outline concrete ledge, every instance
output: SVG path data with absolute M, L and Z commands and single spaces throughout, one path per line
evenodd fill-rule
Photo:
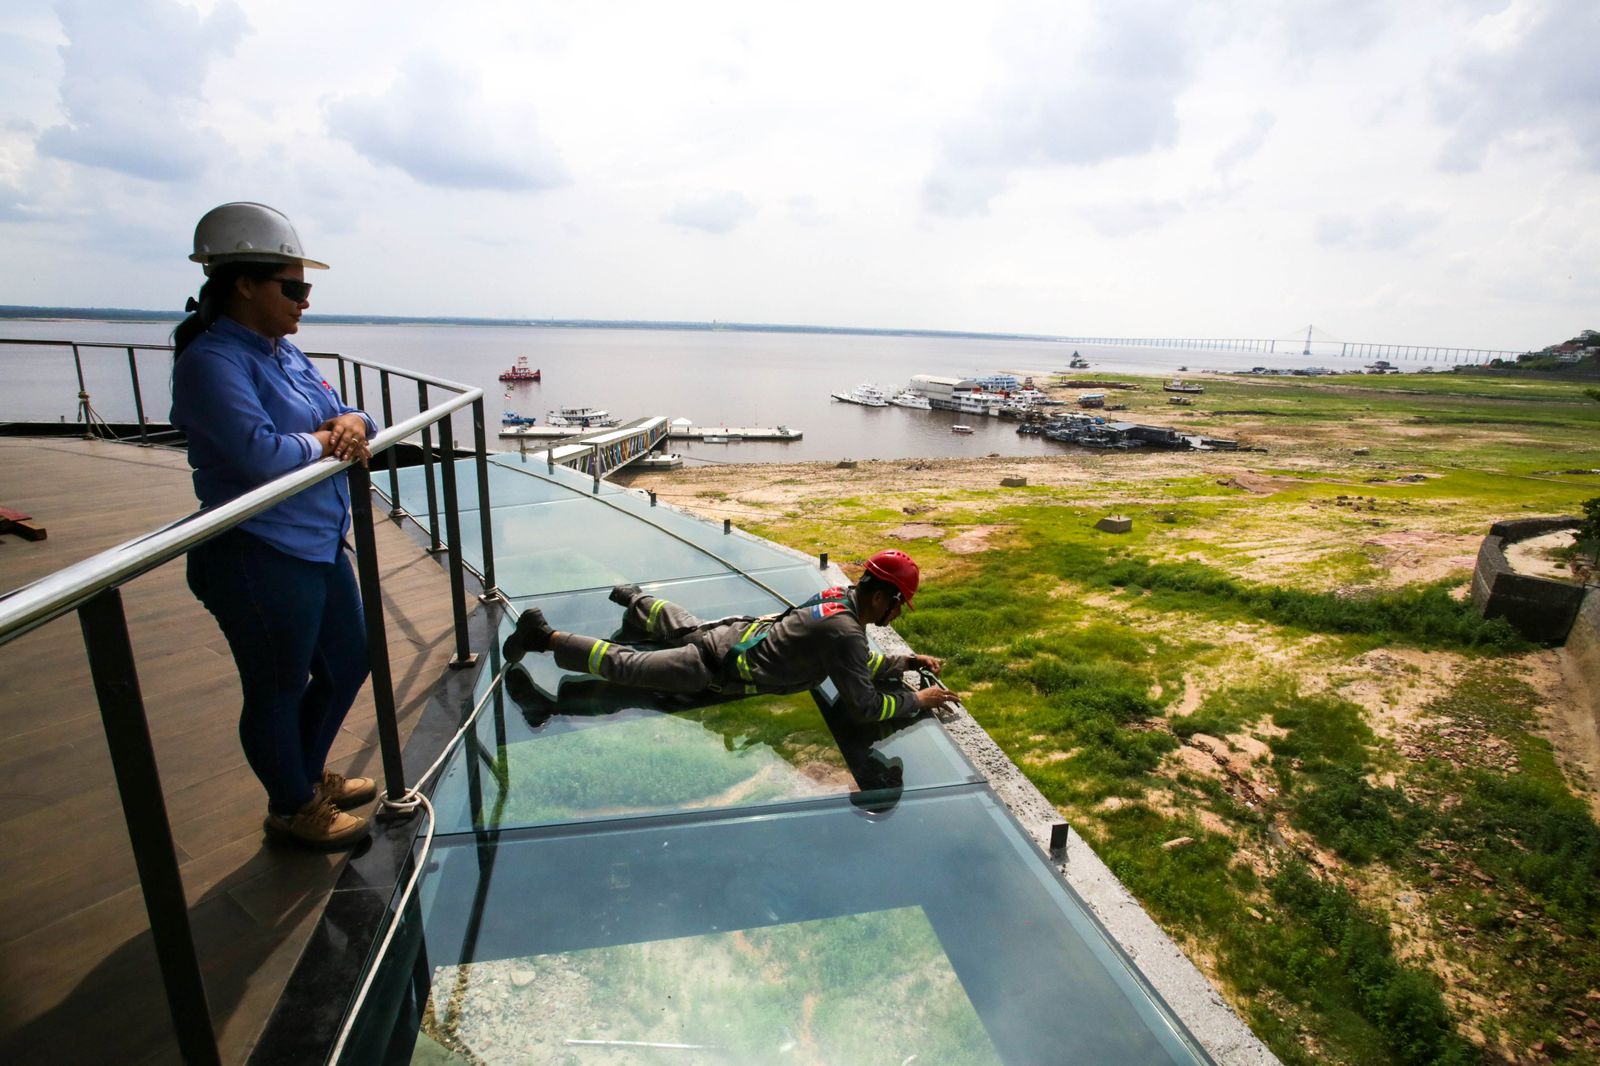
M 1511 543 L 1563 529 L 1576 527 L 1581 524 L 1582 519 L 1574 516 L 1550 516 L 1513 519 L 1500 521 L 1493 524 L 1489 532 L 1490 536 L 1503 538 L 1506 543 Z
M 1480 546 L 1471 586 L 1471 598 L 1480 615 L 1486 619 L 1504 618 L 1526 639 L 1557 645 L 1567 639 L 1585 595 L 1584 586 L 1517 573 L 1511 567 L 1505 555 L 1506 545 L 1535 536 L 1577 526 L 1582 520 L 1568 516 L 1508 520 L 1495 523 Z
M 1591 587 L 1587 591 L 1567 638 L 1565 651 L 1569 667 L 1586 680 L 1590 691 L 1600 691 L 1600 587 Z M 1596 709 L 1596 716 L 1600 718 L 1600 709 Z

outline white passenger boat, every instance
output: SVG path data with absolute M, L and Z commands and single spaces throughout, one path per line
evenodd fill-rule
M 583 429 L 609 427 L 619 425 L 619 420 L 611 416 L 607 410 L 589 407 L 574 407 L 564 406 L 547 414 L 546 424 L 550 426 L 583 428 Z
M 1008 402 L 1006 397 L 999 394 L 974 390 L 957 392 L 952 395 L 953 406 L 959 413 L 990 415 L 995 415 Z
M 882 407 L 890 405 L 880 388 L 867 382 L 853 387 L 849 393 L 833 393 L 832 397 L 838 401 L 873 407 Z
M 914 409 L 925 410 L 931 410 L 931 404 L 928 397 L 913 389 L 908 388 L 902 390 L 891 397 L 889 402 L 893 405 Z
M 969 434 L 973 433 L 972 427 L 964 424 L 955 424 L 950 427 L 953 434 Z

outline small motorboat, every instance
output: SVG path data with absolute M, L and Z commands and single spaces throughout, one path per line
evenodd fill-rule
M 1199 394 L 1204 392 L 1204 386 L 1196 383 L 1186 383 L 1182 378 L 1174 378 L 1163 385 L 1163 391 L 1174 393 Z
M 950 427 L 953 434 L 969 434 L 973 433 L 973 427 L 963 424 L 955 424 Z
M 500 374 L 498 380 L 510 382 L 541 382 L 541 369 L 531 368 L 527 356 L 518 357 L 517 363 Z
M 522 416 L 515 411 L 507 410 L 503 413 L 502 420 L 502 425 L 509 426 L 531 426 L 535 424 L 537 420 L 535 417 L 527 416 Z

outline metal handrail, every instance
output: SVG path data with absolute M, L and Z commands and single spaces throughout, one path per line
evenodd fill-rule
M 304 489 L 349 468 L 353 463 L 329 457 L 290 473 L 230 501 L 190 515 L 166 527 L 120 544 L 0 597 L 0 645 L 73 610 L 103 590 L 120 585 L 177 557 L 197 544 L 286 499 Z M 453 412 L 482 400 L 482 388 L 451 385 L 451 389 L 463 389 L 457 396 L 380 433 L 372 440 L 370 450 L 375 455 Z

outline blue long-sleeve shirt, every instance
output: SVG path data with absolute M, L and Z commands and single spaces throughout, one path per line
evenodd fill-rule
M 306 356 L 286 339 L 271 340 L 223 316 L 189 346 L 173 368 L 171 422 L 186 433 L 196 495 L 204 507 L 217 505 L 321 458 L 322 446 L 313 433 L 328 419 L 347 413 L 362 414 L 369 438 L 378 432 L 375 423 L 365 413 L 346 405 Z M 347 479 L 336 475 L 243 522 L 240 527 L 287 554 L 319 563 L 333 560 L 350 522 Z

